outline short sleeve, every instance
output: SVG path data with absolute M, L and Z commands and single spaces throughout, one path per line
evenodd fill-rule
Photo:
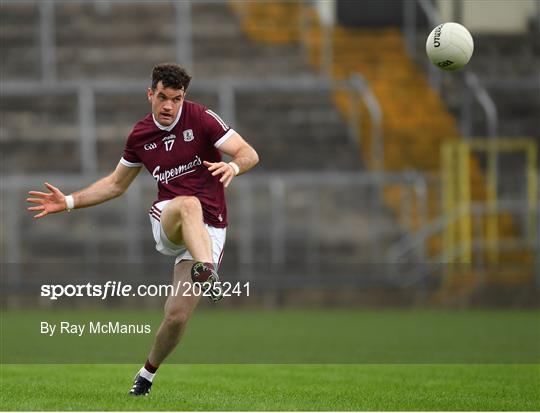
M 217 148 L 218 148 L 229 138 L 234 134 L 234 130 L 231 129 L 216 113 L 209 109 L 205 109 L 202 116 L 202 120 L 209 139 L 212 144 Z
M 143 165 L 140 159 L 131 144 L 131 135 L 127 139 L 123 155 L 120 161 L 124 166 L 131 167 L 139 167 Z

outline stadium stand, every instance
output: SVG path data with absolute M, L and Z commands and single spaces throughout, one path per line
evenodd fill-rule
M 167 4 L 111 4 L 111 8 L 81 3 L 59 3 L 55 5 L 57 79 L 69 82 L 123 80 L 148 78 L 149 71 L 156 62 L 174 60 L 174 11 Z M 268 92 L 258 91 L 239 91 L 236 97 L 237 129 L 256 147 L 263 161 L 254 174 L 301 172 L 310 173 L 355 172 L 364 169 L 357 144 L 350 139 L 346 119 L 334 104 L 330 92 Z M 285 254 L 280 265 L 292 271 L 305 272 L 305 262 L 323 272 L 339 264 L 350 265 L 360 262 L 383 260 L 384 249 L 376 246 L 389 244 L 403 235 L 403 229 L 397 224 L 393 212 L 381 203 L 379 193 L 371 188 L 360 186 L 346 192 L 342 187 L 297 186 L 286 188 L 284 203 Z M 1 150 L 7 155 L 2 166 L 2 173 L 25 173 L 44 177 L 66 173 L 78 174 L 81 170 L 78 123 L 80 116 L 76 93 L 17 95 L 2 100 L 1 109 L 3 114 Z M 262 46 L 246 37 L 236 16 L 227 4 L 212 3 L 202 4 L 192 3 L 195 85 L 209 78 L 259 79 L 296 76 L 318 77 L 318 73 L 303 58 L 300 45 Z M 23 246 L 23 261 L 54 261 L 117 262 L 129 256 L 124 244 L 126 226 L 135 223 L 140 228 L 145 247 L 136 260 L 144 262 L 166 262 L 155 252 L 143 206 L 149 206 L 154 194 L 144 188 L 141 198 L 141 213 L 131 222 L 124 212 L 125 204 L 132 199 L 120 199 L 103 206 L 64 217 L 69 233 L 59 233 L 58 222 L 43 219 L 39 226 L 26 219 L 21 225 L 20 240 Z M 147 112 L 143 84 L 139 92 L 97 91 L 95 99 L 98 175 L 108 172 L 121 156 L 124 140 L 134 122 Z M 256 238 L 251 240 L 255 260 L 267 267 L 272 246 L 272 222 L 267 218 L 274 213 L 268 187 L 253 189 L 253 206 Z M 34 59 L 38 53 L 35 44 L 39 14 L 36 7 L 10 4 L 2 8 L 3 18 L 12 27 L 24 24 L 21 46 L 27 45 L 23 52 Z M 242 212 L 238 207 L 242 189 L 232 187 L 230 191 L 230 219 L 234 229 L 228 237 L 226 266 L 236 266 L 242 255 Z M 10 60 L 2 66 L 3 80 L 38 79 L 38 73 L 20 70 L 28 61 L 17 59 L 19 38 L 14 31 L 3 30 L 3 43 L 9 43 Z M 214 108 L 218 106 L 217 94 L 198 91 L 194 88 L 188 97 Z M 305 215 L 313 206 L 313 201 L 319 205 L 320 220 L 316 235 Z M 379 205 L 376 216 L 372 216 L 373 204 Z M 168 272 L 164 270 L 160 276 L 168 280 Z M 24 187 L 17 194 L 23 199 Z
M 403 216 L 403 187 L 387 187 L 383 194 L 365 185 L 346 192 L 342 188 L 290 185 L 283 192 L 284 215 L 289 219 L 276 229 L 269 218 L 275 211 L 270 192 L 281 189 L 254 185 L 250 192 L 255 239 L 242 240 L 245 211 L 236 206 L 246 202 L 244 188 L 240 185 L 230 188 L 230 222 L 236 229 L 228 234 L 226 270 L 240 264 L 264 268 L 275 256 L 274 231 L 281 230 L 287 242 L 278 251 L 277 273 L 323 273 L 360 263 L 385 261 L 385 248 L 407 233 L 406 219 L 411 221 L 410 228 L 420 228 L 419 205 L 412 203 L 412 219 Z M 366 79 L 378 99 L 384 114 L 384 168 L 389 171 L 405 172 L 416 169 L 432 177 L 440 170 L 439 148 L 446 138 L 459 138 L 457 120 L 460 89 L 447 79 L 443 89 L 448 93 L 447 106 L 429 85 L 417 63 L 407 54 L 399 29 L 346 29 L 337 25 L 332 34 L 334 64 L 330 75 L 339 80 L 359 72 Z M 320 76 L 320 29 L 314 11 L 303 14 L 297 2 L 195 2 L 191 3 L 194 85 L 209 79 L 261 79 Z M 359 109 L 362 139 L 355 143 L 350 139 L 348 125 L 351 103 L 346 93 L 266 91 L 236 91 L 236 124 L 231 125 L 255 145 L 263 161 L 253 176 L 274 173 L 343 173 L 373 169 L 369 119 L 364 108 Z M 72 82 L 146 79 L 155 62 L 175 60 L 175 8 L 166 3 L 57 3 L 54 8 L 57 80 Z M 0 102 L 2 118 L 0 149 L 5 156 L 0 169 L 3 174 L 22 173 L 45 177 L 49 174 L 79 173 L 85 161 L 81 156 L 78 124 L 81 117 L 76 92 L 12 95 Z M 22 260 L 78 260 L 88 262 L 116 262 L 135 256 L 138 261 L 149 263 L 167 262 L 155 252 L 145 213 L 133 218 L 125 214 L 125 204 L 135 201 L 148 206 L 155 194 L 144 187 L 139 195 L 111 202 L 107 205 L 65 217 L 62 225 L 69 225 L 70 234 L 59 234 L 57 223 L 45 220 L 37 226 L 26 220 L 21 225 Z M 496 81 L 501 78 L 511 81 L 521 76 L 535 76 L 527 64 L 533 61 L 538 68 L 538 38 L 502 39 L 479 38 L 471 69 L 486 72 L 500 113 L 500 135 L 539 137 L 540 126 L 538 93 L 527 90 L 497 94 Z M 117 163 L 131 125 L 147 112 L 143 84 L 140 90 L 98 91 L 95 96 L 95 107 L 98 169 L 86 176 L 89 184 L 94 173 L 103 175 Z M 35 4 L 3 4 L 1 40 L 4 54 L 1 69 L 2 81 L 40 81 L 39 10 Z M 480 159 L 472 163 L 473 199 L 485 198 L 485 180 Z M 220 105 L 216 92 L 193 88 L 188 97 L 215 109 Z M 435 186 L 428 191 L 428 215 L 431 220 L 440 215 L 440 189 Z M 144 249 L 132 251 L 122 242 L 130 226 L 140 229 L 132 234 L 143 240 Z M 494 58 L 511 52 L 517 63 L 503 62 L 495 68 L 482 66 L 483 56 Z M 471 273 L 453 287 L 471 293 L 479 277 Z M 529 252 L 520 252 L 500 258 L 530 266 L 533 258 Z M 499 224 L 502 235 L 512 235 L 517 229 L 511 217 L 502 217 Z M 474 111 L 472 134 L 484 134 L 483 114 Z M 309 38 L 304 40 L 298 22 L 302 17 L 311 21 Z M 434 237 L 429 245 L 431 255 L 441 253 L 441 237 Z M 242 262 L 246 247 L 251 250 L 254 263 Z M 316 203 L 318 210 L 306 218 Z M 312 220 L 319 220 L 315 234 Z M 160 276 L 166 280 L 169 274 L 162 270 Z M 301 277 L 290 282 L 302 285 Z M 307 40 L 309 56 L 302 41 Z M 139 178 L 149 183 L 149 175 Z M 17 193 L 23 200 L 24 190 Z

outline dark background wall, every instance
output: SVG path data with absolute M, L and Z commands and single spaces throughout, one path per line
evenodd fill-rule
M 403 2 L 412 0 L 337 0 L 337 18 L 340 24 L 349 27 L 373 27 L 396 26 L 401 26 L 403 22 Z M 421 13 L 417 13 L 418 18 L 417 25 L 420 27 L 427 27 L 427 22 Z

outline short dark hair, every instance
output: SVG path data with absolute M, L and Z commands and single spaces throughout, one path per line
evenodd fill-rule
M 152 89 L 156 89 L 158 83 L 161 81 L 165 88 L 169 88 L 187 91 L 191 78 L 191 77 L 184 68 L 177 64 L 173 63 L 161 63 L 153 67 L 152 74 Z

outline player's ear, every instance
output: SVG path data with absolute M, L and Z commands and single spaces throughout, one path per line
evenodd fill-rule
M 151 102 L 151 99 L 153 95 L 153 90 L 150 86 L 147 91 L 147 97 L 149 102 Z

